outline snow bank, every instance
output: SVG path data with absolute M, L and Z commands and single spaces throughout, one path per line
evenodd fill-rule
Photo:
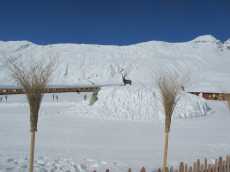
M 88 105 L 89 101 L 81 102 L 77 103 L 75 107 L 71 108 L 68 113 L 76 114 L 86 116 L 96 117 L 108 119 L 120 119 L 136 121 L 151 121 L 163 123 L 165 118 L 163 108 L 158 99 L 154 95 L 158 96 L 157 93 L 152 94 L 148 90 L 143 87 L 125 86 L 117 86 L 113 87 L 102 87 L 98 94 L 98 101 L 92 106 Z M 184 97 L 177 103 L 172 119 L 181 118 L 190 118 L 208 115 L 211 111 L 207 104 L 205 99 L 199 97 L 191 94 L 185 94 Z

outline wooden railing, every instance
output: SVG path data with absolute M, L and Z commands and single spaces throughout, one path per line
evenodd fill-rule
M 52 93 L 69 92 L 92 92 L 96 89 L 100 87 L 76 87 L 74 88 L 47 88 L 45 92 L 46 93 Z M 0 95 L 18 94 L 25 94 L 24 89 L 20 88 L 13 88 L 15 89 L 11 88 L 0 88 Z

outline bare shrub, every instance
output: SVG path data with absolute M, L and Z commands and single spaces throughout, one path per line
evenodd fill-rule
M 163 172 L 165 172 L 166 168 L 167 157 L 168 143 L 168 133 L 170 132 L 171 118 L 174 110 L 177 103 L 181 98 L 185 92 L 186 87 L 191 85 L 193 80 L 192 79 L 188 77 L 188 73 L 182 74 L 182 75 L 175 71 L 169 70 L 164 70 L 160 69 L 153 71 L 153 80 L 156 88 L 159 93 L 160 97 L 157 97 L 160 102 L 163 106 L 165 114 L 165 133 L 166 131 L 165 140 L 164 160 L 163 167 Z
M 54 55 L 51 54 L 48 58 L 43 56 L 39 61 L 37 61 L 31 56 L 25 63 L 21 60 L 16 60 L 12 57 L 2 52 L 2 57 L 1 55 L 0 60 L 4 65 L 10 77 L 11 77 L 18 83 L 22 86 L 25 91 L 30 108 L 30 122 L 31 142 L 30 163 L 30 167 L 29 171 L 32 172 L 33 170 L 34 149 L 35 135 L 36 130 L 37 132 L 37 127 L 38 115 L 41 103 L 45 90 L 45 89 L 50 82 L 51 82 L 53 78 L 53 74 L 56 69 L 58 65 L 58 54 Z
M 159 70 L 154 72 L 155 75 L 153 77 L 154 83 L 158 91 L 160 96 L 158 97 L 157 97 L 160 102 L 163 106 L 165 114 L 165 132 L 169 132 L 170 130 L 171 118 L 175 107 L 177 103 L 186 92 L 182 91 L 188 84 L 189 83 L 188 74 L 185 74 L 181 75 L 175 71 L 168 71 L 160 69 Z
M 31 56 L 26 63 L 19 60 L 15 60 L 10 56 L 9 56 L 4 53 L 2 53 L 2 57 L 0 59 L 2 61 L 6 68 L 10 77 L 11 77 L 18 83 L 22 86 L 25 91 L 25 93 L 27 96 L 30 107 L 31 119 L 31 131 L 37 131 L 37 127 L 36 125 L 38 113 L 40 107 L 41 101 L 45 91 L 46 86 L 51 82 L 53 78 L 52 75 L 58 64 L 58 55 L 52 56 L 51 56 L 47 59 L 43 58 L 39 61 L 35 61 L 35 59 Z

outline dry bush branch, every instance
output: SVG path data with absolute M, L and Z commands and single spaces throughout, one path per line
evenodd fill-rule
M 168 145 L 168 135 L 170 131 L 171 119 L 174 110 L 177 103 L 185 93 L 184 88 L 189 86 L 190 85 L 192 80 L 190 80 L 188 72 L 182 75 L 178 73 L 174 70 L 164 70 L 161 68 L 154 71 L 152 70 L 153 74 L 152 76 L 155 86 L 155 87 L 159 93 L 158 99 L 161 103 L 163 106 L 165 113 L 165 133 L 166 131 L 165 140 L 164 158 L 163 165 L 163 172 L 167 171 L 166 170 L 167 155 Z
M 44 56 L 39 60 L 37 62 L 31 55 L 31 57 L 26 60 L 28 61 L 23 62 L 22 59 L 16 60 L 12 57 L 2 52 L 2 56 L 0 57 L 0 61 L 2 62 L 10 77 L 11 77 L 18 83 L 22 86 L 25 91 L 26 96 L 27 95 L 29 106 L 30 104 L 30 116 L 31 126 L 30 131 L 37 131 L 37 124 L 38 114 L 41 103 L 44 93 L 45 89 L 52 80 L 53 78 L 53 74 L 56 69 L 58 65 L 58 54 L 54 55 L 51 54 L 46 60 Z
M 183 74 L 179 74 L 178 72 L 170 70 L 164 70 L 160 67 L 159 69 L 152 71 L 152 79 L 153 79 L 156 90 L 159 92 L 159 96 L 155 96 L 160 102 L 163 106 L 165 113 L 165 132 L 169 132 L 170 130 L 171 118 L 176 105 L 183 95 L 188 92 L 189 87 L 194 84 L 195 80 L 191 77 L 190 76 L 188 72 L 187 72 Z M 186 89 L 186 91 L 183 91 L 182 87 Z
M 35 132 L 37 131 L 37 127 L 38 115 L 42 99 L 46 88 L 53 78 L 53 74 L 56 69 L 58 65 L 58 54 L 54 55 L 55 56 L 50 55 L 48 59 L 45 59 L 44 55 L 39 61 L 35 61 L 35 59 L 31 56 L 26 62 L 22 62 L 22 60 L 15 60 L 10 56 L 4 53 L 2 53 L 0 60 L 4 65 L 10 77 L 11 77 L 18 83 L 22 86 L 25 91 L 30 108 L 30 122 L 31 140 L 30 163 L 29 172 L 33 172 L 34 151 L 35 141 Z

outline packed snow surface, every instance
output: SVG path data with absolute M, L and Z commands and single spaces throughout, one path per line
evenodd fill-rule
M 104 87 L 99 91 L 98 100 L 93 106 L 88 105 L 92 93 L 55 93 L 59 96 L 58 100 L 53 98 L 53 94 L 45 94 L 41 106 L 38 122 L 38 131 L 36 135 L 34 167 L 34 171 L 38 172 L 45 171 L 55 171 L 60 172 L 64 171 L 79 172 L 94 171 L 92 170 L 103 171 L 107 169 L 111 171 L 126 171 L 130 168 L 134 171 L 140 171 L 143 165 L 147 171 L 156 171 L 162 167 L 164 151 L 164 117 L 162 107 L 154 96 L 157 96 L 157 92 L 153 93 L 141 87 L 123 86 Z M 230 153 L 230 140 L 229 133 L 230 113 L 222 101 L 208 101 L 194 95 L 186 94 L 176 106 L 169 135 L 169 145 L 167 165 L 178 169 L 179 163 L 183 161 L 190 166 L 198 159 L 207 158 L 209 163 L 214 163 L 214 160 L 220 156 L 225 156 Z M 30 145 L 29 118 L 29 107 L 25 95 L 9 95 L 7 101 L 4 96 L 0 106 L 0 171 L 26 172 L 29 168 Z M 87 94 L 87 100 L 82 99 L 84 94 Z

